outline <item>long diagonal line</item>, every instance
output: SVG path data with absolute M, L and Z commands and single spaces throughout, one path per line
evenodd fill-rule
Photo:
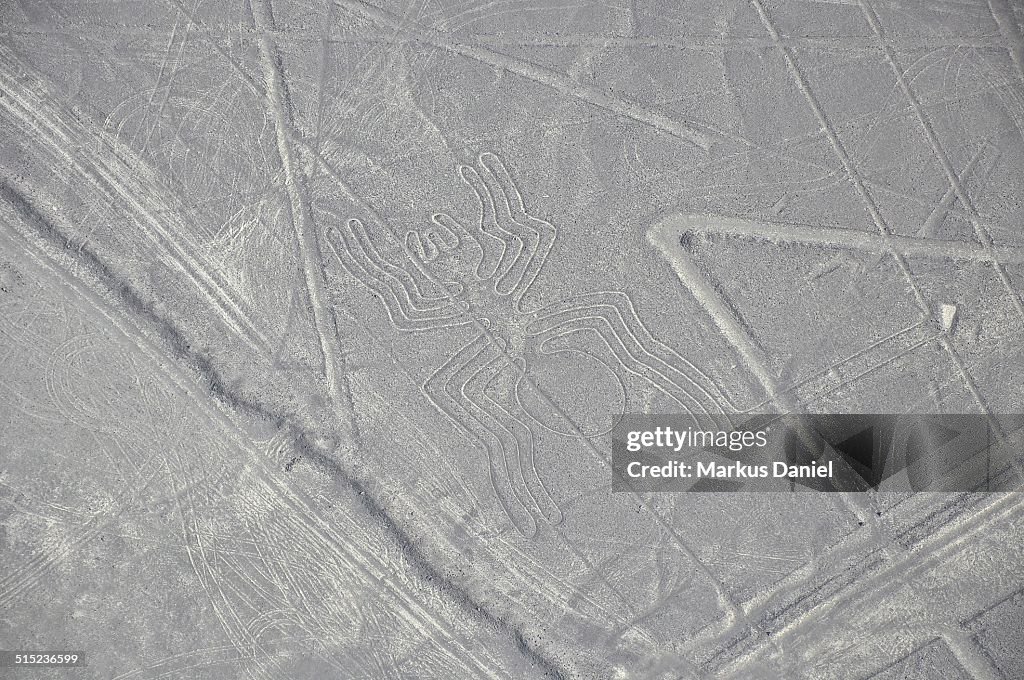
M 155 315 L 141 319 L 113 306 L 88 283 L 56 262 L 50 252 L 51 245 L 38 243 L 39 237 L 22 234 L 5 213 L 0 220 L 0 246 L 25 250 L 27 264 L 53 280 L 59 288 L 97 314 L 112 332 L 112 339 L 138 352 L 156 367 L 172 392 L 194 404 L 207 423 L 225 433 L 224 444 L 241 458 L 254 464 L 254 471 L 267 490 L 276 495 L 312 535 L 329 545 L 334 559 L 351 571 L 378 585 L 398 602 L 397 615 L 410 625 L 435 631 L 460 649 L 450 651 L 457 659 L 475 667 L 479 677 L 499 677 L 498 672 L 460 641 L 450 623 L 427 608 L 410 588 L 398 580 L 390 578 L 388 568 L 376 554 L 347 540 L 317 512 L 308 498 L 290 487 L 270 470 L 267 460 L 259 454 L 260 448 L 237 421 L 226 405 L 214 399 L 198 385 L 188 369 L 180 365 L 178 356 L 173 356 L 163 347 L 160 334 L 145 330 L 150 323 L 166 323 Z M 555 677 L 561 677 L 560 671 L 526 645 L 517 632 L 512 631 L 514 645 L 536 663 L 540 663 Z M 422 555 L 416 555 L 414 562 L 432 578 L 447 582 Z M 385 522 L 386 529 L 397 543 L 408 549 L 408 539 L 394 523 Z M 485 612 L 488 626 L 508 627 L 507 623 Z M 456 603 L 464 607 L 472 607 L 474 603 L 461 591 Z M 106 280 L 109 273 L 100 273 L 103 286 L 118 284 Z M 344 481 L 354 488 L 358 486 L 353 478 L 345 475 Z M 87 263 L 87 268 L 101 265 Z
M 781 49 L 790 71 L 827 136 L 833 149 L 845 169 L 848 178 L 857 190 L 871 215 L 881 236 L 912 289 L 916 301 L 924 316 L 930 316 L 930 308 L 913 279 L 904 257 L 892 247 L 890 240 L 891 233 L 842 144 L 813 94 L 790 49 L 782 44 L 778 33 L 767 14 L 760 0 L 751 0 L 769 34 Z M 960 372 L 970 391 L 991 421 L 991 413 L 958 354 L 947 337 L 943 336 L 939 341 Z M 733 321 L 731 311 L 727 307 L 720 311 L 727 322 Z M 715 290 L 711 290 L 711 299 L 716 301 L 720 297 Z M 698 281 L 703 280 L 698 271 L 693 271 Z
M 879 19 L 867 0 L 860 0 L 860 6 L 870 27 L 878 39 L 884 54 L 900 88 L 916 113 L 934 154 L 943 169 L 949 184 L 957 198 L 973 218 L 977 218 L 978 212 L 973 201 L 965 189 L 952 163 L 919 99 L 907 80 L 901 67 L 886 38 Z M 999 279 L 1008 292 L 1011 300 L 1019 316 L 1024 320 L 1024 306 L 1019 295 L 1014 289 L 1005 269 L 996 257 L 992 239 L 985 228 L 975 219 L 971 219 L 971 224 Z
M 896 251 L 890 241 L 891 233 L 853 164 L 809 87 L 790 50 L 782 45 L 778 34 L 758 0 L 752 0 L 769 34 L 780 48 L 790 69 L 846 172 L 848 178 L 860 194 L 875 222 L 886 251 L 892 253 L 914 292 L 915 299 L 924 317 L 930 316 L 930 308 L 913 279 L 903 256 Z M 705 281 L 701 272 L 691 263 L 680 258 L 677 253 L 671 251 L 669 260 L 675 267 L 682 280 L 698 288 L 695 292 L 729 340 L 739 351 L 771 396 L 777 394 L 778 390 L 775 380 L 768 369 L 766 357 L 729 306 L 710 282 Z M 950 356 L 975 399 L 987 414 L 991 414 L 984 400 L 948 338 L 944 336 L 938 340 Z M 655 246 L 663 250 L 670 247 L 674 234 L 670 225 L 658 224 L 648 234 Z M 788 399 L 780 394 L 781 407 L 787 405 Z
M 321 255 L 303 176 L 296 166 L 289 133 L 292 126 L 279 54 L 268 33 L 260 30 L 273 28 L 273 18 L 270 0 L 255 0 L 249 3 L 255 28 L 260 33 L 259 40 L 260 59 L 266 83 L 265 101 L 275 129 L 278 152 L 284 174 L 284 182 L 290 201 L 291 218 L 300 254 L 305 285 L 324 364 L 324 375 L 333 404 L 340 417 L 337 425 L 351 447 L 359 440 L 351 396 L 343 369 L 344 358 L 334 318 L 327 306 Z
M 770 368 L 768 356 L 749 330 L 717 289 L 682 250 L 681 240 L 689 226 L 683 232 L 674 219 L 669 218 L 656 223 L 647 232 L 648 241 L 667 259 L 676 275 L 710 316 L 728 343 L 737 351 L 747 368 L 764 389 L 769 399 L 775 401 L 779 394 L 779 388 Z M 795 403 L 777 404 L 785 410 L 793 410 Z
M 218 31 L 207 26 L 185 8 L 179 0 L 165 0 L 173 7 L 192 21 L 195 35 L 206 42 L 224 58 L 230 68 L 241 77 L 245 85 L 257 96 L 266 96 L 265 88 L 250 75 L 234 57 L 224 49 L 221 43 L 213 38 L 220 35 Z M 826 173 L 833 173 L 833 169 L 808 159 L 795 156 L 779 149 L 764 146 L 737 134 L 707 126 L 707 133 L 738 144 L 748 149 L 760 151 L 780 159 L 798 163 Z M 939 206 L 933 201 L 897 190 L 881 181 L 861 174 L 862 182 L 880 192 L 886 193 L 931 209 Z M 402 31 L 408 29 L 395 18 L 383 13 L 381 21 L 390 27 L 390 32 L 379 41 L 397 42 Z M 307 151 L 312 157 L 320 162 L 324 161 L 322 153 L 293 130 L 288 130 L 293 142 Z M 950 215 L 970 219 L 970 214 L 953 207 L 945 211 Z M 980 216 L 979 221 L 988 226 L 1000 228 L 1005 226 Z M 559 91 L 570 98 L 576 95 L 571 91 Z M 516 73 L 525 78 L 530 79 L 528 74 Z M 704 124 L 694 122 L 700 130 Z M 277 35 L 276 31 L 267 31 L 272 35 Z M 737 157 L 746 152 L 732 154 Z
M 114 139 L 90 127 L 81 116 L 57 106 L 45 94 L 43 82 L 6 47 L 0 45 L 0 84 L 6 96 L 0 98 L 0 108 L 5 108 L 55 156 L 65 159 L 91 183 L 120 204 L 135 218 L 154 247 L 183 271 L 220 315 L 226 325 L 244 341 L 266 357 L 270 355 L 270 343 L 262 327 L 251 319 L 247 305 L 241 302 L 219 274 L 207 266 L 206 260 L 182 234 L 188 233 L 176 197 L 165 190 L 141 163 L 133 163 L 131 154 Z
M 720 596 L 727 602 L 731 601 L 722 585 L 707 568 L 673 528 L 668 526 L 658 513 L 652 513 L 658 522 L 665 527 L 682 550 L 693 559 L 698 568 L 713 581 Z M 262 97 L 270 97 L 271 93 L 266 87 L 255 80 L 215 41 L 209 41 L 214 47 L 242 77 L 244 81 L 255 94 Z M 344 184 L 319 153 L 311 153 L 321 167 L 329 169 L 332 176 L 350 199 L 357 205 L 373 214 L 372 208 Z M 295 142 L 304 147 L 305 143 L 291 128 L 284 128 L 286 134 Z M 194 17 L 176 0 L 167 0 L 173 6 L 194 21 Z M 588 447 L 595 456 L 602 457 L 590 440 L 585 440 Z M 269 343 L 263 338 L 262 349 L 267 356 L 273 354 L 269 347 Z M 739 609 L 733 604 L 729 605 L 731 611 L 735 612 Z M 202 30 L 198 34 L 209 40 Z M 387 224 L 378 218 L 377 224 Z M 194 23 L 201 28 L 199 21 Z M 203 273 L 202 267 L 198 272 Z M 641 503 L 647 504 L 641 499 Z
M 911 552 L 904 552 L 885 562 L 872 574 L 857 580 L 809 610 L 802 616 L 777 632 L 777 637 L 772 643 L 789 642 L 812 637 L 815 625 L 820 626 L 831 616 L 840 616 L 854 603 L 861 607 L 869 607 L 873 601 L 880 604 L 890 598 L 909 582 L 946 563 L 952 563 L 955 556 L 973 542 L 991 532 L 1001 523 L 1003 527 L 1013 526 L 1021 521 L 1022 505 L 1013 493 L 996 496 L 992 502 L 961 522 L 944 526 L 928 538 L 926 544 Z M 724 677 L 744 677 L 740 673 L 767 653 L 764 644 L 733 660 L 717 670 L 724 671 Z M 758 613 L 766 611 L 771 604 L 765 600 L 757 609 Z M 989 582 L 997 581 L 993 574 Z
M 891 253 L 912 292 L 916 303 L 923 316 L 931 316 L 931 308 L 916 282 L 904 256 L 891 243 L 892 232 L 835 130 L 829 121 L 798 64 L 792 50 L 783 44 L 780 36 L 764 7 L 762 0 L 751 0 L 765 28 L 778 45 L 792 75 L 819 124 L 825 132 L 833 151 L 843 167 L 848 179 L 854 187 L 869 213 L 881 237 L 887 245 L 886 250 Z M 978 405 L 989 418 L 990 423 L 996 432 L 1002 432 L 981 392 L 949 338 L 943 335 L 939 342 L 961 375 L 967 388 Z
M 950 187 L 940 200 L 938 204 L 931 212 L 918 232 L 919 236 L 926 238 L 933 238 L 944 220 L 957 197 L 954 188 Z M 974 153 L 959 174 L 961 180 L 973 171 L 989 144 L 986 142 Z M 996 165 L 998 154 L 996 160 L 992 162 L 987 172 L 982 173 L 981 181 L 987 181 L 989 175 Z
M 192 18 L 187 18 L 181 41 L 178 47 L 177 56 L 168 76 L 162 97 L 151 125 L 141 146 L 143 150 L 147 148 L 155 131 L 161 126 L 163 115 L 170 97 L 174 80 L 179 69 L 182 58 L 193 24 Z M 158 77 L 156 85 L 150 94 L 150 99 L 144 114 L 148 117 L 153 104 L 153 96 L 159 88 L 171 50 L 174 36 L 172 34 Z M 193 14 L 198 7 L 200 0 L 195 0 L 193 7 Z M 180 18 L 176 17 L 175 29 L 180 23 Z
M 631 119 L 659 130 L 704 150 L 710 148 L 714 134 L 709 126 L 690 121 L 682 121 L 648 109 L 628 99 L 610 93 L 604 89 L 582 83 L 560 72 L 533 64 L 478 45 L 459 42 L 452 39 L 450 34 L 420 25 L 413 27 L 403 24 L 395 17 L 369 4 L 355 0 L 333 0 L 338 4 L 354 13 L 375 23 L 395 29 L 397 35 L 408 41 L 421 42 L 519 75 L 625 118 Z
M 480 51 L 473 49 L 468 51 L 458 52 L 476 60 L 505 68 L 524 76 L 552 86 L 557 90 L 570 94 L 584 101 L 596 98 L 595 104 L 601 106 L 603 93 L 597 92 L 579 91 L 573 81 L 566 82 L 559 79 L 564 77 L 556 73 L 535 73 L 515 60 L 505 63 L 501 62 L 505 57 L 491 53 L 487 50 Z M 622 102 L 613 99 L 605 108 L 675 135 L 699 146 L 705 139 L 702 133 L 697 133 L 677 121 L 659 118 L 657 115 L 643 109 L 633 109 L 627 105 L 625 110 L 616 110 Z M 720 583 L 685 543 L 674 529 L 666 524 L 659 514 L 652 513 L 673 538 L 678 543 L 713 582 L 726 602 L 731 602 Z M 254 80 L 219 46 L 214 46 L 243 77 L 248 85 L 261 96 L 271 96 L 267 89 Z M 180 11 L 191 17 L 178 0 L 167 0 Z M 590 440 L 584 439 L 594 455 L 601 455 Z M 364 202 L 353 194 L 348 195 L 360 206 L 365 206 Z M 327 168 L 327 165 L 317 152 L 312 155 Z M 733 602 L 730 607 L 734 616 L 740 611 Z M 561 85 L 572 87 L 566 91 Z M 288 129 L 287 134 L 295 136 L 292 131 Z M 551 75 L 558 76 L 555 80 L 551 80 Z M 443 43 L 437 46 L 447 49 Z M 365 5 L 360 6 L 364 9 L 369 7 Z

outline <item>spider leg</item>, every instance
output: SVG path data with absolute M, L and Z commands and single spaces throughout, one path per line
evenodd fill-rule
M 476 277 L 480 280 L 492 279 L 507 270 L 513 258 L 512 235 L 507 232 L 498 224 L 494 199 L 488 191 L 478 171 L 471 166 L 461 165 L 456 169 L 460 177 L 473 191 L 480 207 L 480 211 L 477 230 L 482 238 L 483 256 L 477 266 Z M 499 252 L 495 253 L 495 248 L 500 248 Z
M 363 222 L 357 219 L 349 219 L 346 225 L 355 241 L 360 247 L 362 252 L 373 265 L 387 276 L 398 282 L 405 290 L 409 291 L 410 299 L 414 301 L 414 306 L 426 310 L 432 310 L 442 307 L 449 302 L 448 296 L 444 294 L 433 297 L 424 295 L 420 289 L 418 282 L 408 269 L 396 266 L 380 255 Z
M 494 293 L 505 296 L 511 293 L 515 286 L 522 278 L 525 265 L 529 262 L 530 247 L 535 246 L 530 239 L 531 233 L 513 218 L 504 189 L 490 166 L 498 166 L 502 163 L 493 153 L 483 153 L 478 156 L 479 170 L 471 174 L 474 191 L 480 196 L 486 196 L 490 206 L 493 229 L 502 239 L 504 243 L 503 257 L 493 276 Z
M 414 254 L 418 259 L 424 262 L 433 262 L 438 257 L 440 250 L 434 236 L 432 231 L 420 232 L 412 230 L 406 233 L 406 245 Z
M 424 382 L 422 388 L 429 400 L 463 432 L 485 451 L 491 485 L 499 504 L 517 531 L 528 537 L 535 535 L 537 524 L 523 499 L 517 491 L 512 469 L 509 464 L 509 452 L 500 434 L 495 431 L 495 422 L 467 391 L 467 386 L 488 363 L 504 351 L 494 343 L 492 336 L 485 332 L 460 349 Z
M 569 332 L 590 330 L 597 333 L 612 354 L 625 370 L 646 380 L 682 406 L 688 413 L 709 419 L 713 422 L 731 424 L 729 414 L 738 411 L 709 376 L 674 351 L 655 339 L 640 319 L 628 295 L 617 291 L 604 291 L 575 297 L 541 309 L 527 327 L 529 336 L 541 338 L 542 351 L 547 340 L 556 336 L 563 337 Z
M 487 386 L 496 379 L 508 363 L 504 353 L 505 349 L 500 343 L 495 349 L 495 342 L 492 337 L 491 345 L 496 351 L 486 352 L 486 356 L 481 355 L 473 370 L 462 387 L 462 394 L 469 410 L 476 419 L 500 440 L 503 457 L 504 471 L 517 498 L 523 502 L 524 508 L 537 507 L 536 499 L 527 485 L 522 471 L 520 442 L 495 412 L 492 405 L 493 401 L 486 393 Z M 532 505 L 525 502 L 528 498 Z
M 365 237 L 361 222 L 354 219 L 347 222 L 346 229 L 330 228 L 327 232 L 327 242 L 344 268 L 355 278 L 381 300 L 392 323 L 400 330 L 414 332 L 462 325 L 472 322 L 465 315 L 465 310 L 449 300 L 442 304 L 430 305 L 423 304 L 424 299 L 408 281 L 415 282 L 408 273 L 393 265 L 382 266 L 383 260 L 376 251 L 368 252 L 360 233 Z M 397 270 L 405 276 L 397 275 L 390 270 Z
M 515 360 L 510 364 L 505 356 L 494 358 L 487 368 L 491 370 L 480 390 L 480 395 L 495 419 L 514 445 L 518 467 L 518 475 L 538 512 L 553 524 L 560 524 L 563 519 L 562 511 L 545 486 L 537 470 L 535 458 L 536 447 L 532 429 L 519 417 L 496 401 L 487 393 L 487 389 L 499 376 L 504 369 L 512 368 L 516 376 L 522 376 L 525 372 L 525 363 L 521 360 Z
M 484 256 L 481 244 L 467 229 L 451 216 L 444 213 L 433 213 L 430 218 L 430 226 L 423 229 L 410 230 L 406 235 L 406 244 L 411 254 L 414 264 L 425 277 L 440 284 L 454 296 L 461 295 L 465 289 L 464 284 L 476 278 L 476 271 Z
M 495 291 L 503 295 L 512 295 L 515 308 L 522 313 L 522 299 L 537 277 L 548 256 L 557 236 L 557 229 L 548 222 L 527 214 L 522 196 L 505 165 L 496 154 L 485 152 L 478 157 L 482 171 L 479 175 L 492 199 L 497 223 L 501 230 L 510 235 L 516 247 L 512 260 L 495 282 Z

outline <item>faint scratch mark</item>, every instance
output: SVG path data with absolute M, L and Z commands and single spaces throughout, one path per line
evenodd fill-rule
M 399 22 L 389 14 L 370 5 L 356 0 L 334 0 L 339 4 L 367 19 L 394 28 L 398 35 L 405 34 L 405 39 L 424 43 L 519 75 L 623 117 L 631 119 L 659 130 L 706 151 L 711 147 L 711 139 L 705 130 L 708 126 L 688 121 L 680 121 L 650 110 L 628 99 L 617 96 L 599 88 L 583 84 L 561 73 L 480 46 L 457 42 L 443 32 L 422 26 L 410 27 Z
M 995 21 L 1005 40 L 1006 46 L 1015 65 L 1024 79 L 1024 37 L 1018 24 L 1013 9 L 1007 0 L 988 0 L 988 6 Z

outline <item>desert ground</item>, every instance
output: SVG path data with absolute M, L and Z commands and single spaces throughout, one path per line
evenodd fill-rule
M 681 0 L 677 2 L 177 0 L 9 1 L 0 8 L 0 650 L 84 650 L 85 667 L 3 669 L 3 677 L 151 679 L 489 678 L 1009 680 L 1024 678 L 1024 504 L 1019 493 L 612 493 L 609 430 L 619 414 L 1024 412 L 1024 5 L 1016 0 Z

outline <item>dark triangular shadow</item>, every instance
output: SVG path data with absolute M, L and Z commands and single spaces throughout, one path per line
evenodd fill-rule
M 856 464 L 869 471 L 873 471 L 875 467 L 875 449 L 874 426 L 865 429 L 860 432 L 849 437 L 833 447 L 848 461 Z

